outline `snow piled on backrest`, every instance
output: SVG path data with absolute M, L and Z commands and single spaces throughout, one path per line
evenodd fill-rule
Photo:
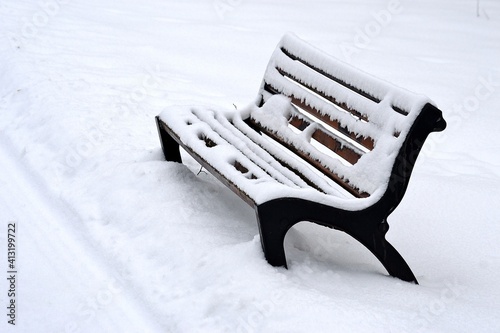
M 281 99 L 281 111 L 276 107 L 277 101 L 273 95 L 265 90 L 266 85 L 270 85 L 277 93 L 293 97 L 333 119 L 339 122 L 343 127 L 359 136 L 371 137 L 375 143 L 375 148 L 362 156 L 355 165 L 348 166 L 331 157 L 316 151 L 312 153 L 313 157 L 345 180 L 359 189 L 370 194 L 386 189 L 395 159 L 414 121 L 426 103 L 432 103 L 428 98 L 408 91 L 381 80 L 334 58 L 306 43 L 292 34 L 287 34 L 280 41 L 269 63 L 261 88 L 261 93 L 265 103 L 261 108 L 255 107 L 251 116 L 262 124 L 279 133 L 285 139 L 301 149 L 313 149 L 306 136 L 296 134 L 288 127 L 287 116 Z M 325 94 L 333 97 L 346 106 L 359 112 L 366 121 L 334 105 L 318 94 Z
M 382 101 L 385 101 L 410 113 L 419 108 L 418 105 L 423 106 L 422 103 L 429 102 L 428 98 L 422 95 L 416 94 L 375 77 L 365 72 L 339 60 L 307 43 L 299 38 L 295 34 L 287 33 L 281 40 L 272 58 L 283 48 L 291 52 L 296 56 L 321 69 L 330 75 L 351 85 L 377 98 Z

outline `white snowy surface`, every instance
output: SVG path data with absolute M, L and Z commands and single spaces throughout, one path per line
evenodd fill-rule
M 500 4 L 492 0 L 477 1 L 286 1 L 159 1 L 37 1 L 8 0 L 0 3 L 0 264 L 0 332 L 496 332 L 500 331 L 500 247 L 499 203 L 500 170 L 499 146 L 500 64 Z M 286 237 L 289 270 L 267 266 L 260 247 L 254 212 L 241 200 L 207 173 L 196 174 L 200 166 L 186 156 L 186 166 L 163 161 L 153 117 L 167 106 L 201 104 L 240 108 L 254 100 L 269 58 L 279 38 L 289 30 L 307 41 L 371 74 L 431 98 L 444 112 L 449 128 L 428 141 L 402 203 L 391 216 L 388 238 L 410 264 L 420 283 L 419 287 L 390 278 L 373 256 L 343 233 L 301 222 Z M 7 324 L 6 225 L 16 221 L 18 254 L 17 316 L 15 328 Z

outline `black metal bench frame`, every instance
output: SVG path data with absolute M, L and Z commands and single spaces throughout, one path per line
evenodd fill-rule
M 207 154 L 196 150 L 193 146 L 182 141 L 182 134 L 160 116 L 156 117 L 162 147 L 166 160 L 182 163 L 179 145 L 213 175 L 255 209 L 257 217 L 263 250 L 267 261 L 274 266 L 287 266 L 283 243 L 287 232 L 295 223 L 307 221 L 346 232 L 370 250 L 384 266 L 390 275 L 406 281 L 418 283 L 413 273 L 403 258 L 387 240 L 385 236 L 389 228 L 387 218 L 400 203 L 409 184 L 410 177 L 418 155 L 427 137 L 431 132 L 444 130 L 446 125 L 441 112 L 432 103 L 425 103 L 417 112 L 418 116 L 411 118 L 407 133 L 391 133 L 396 140 L 400 140 L 399 150 L 393 162 L 384 192 L 375 202 L 361 209 L 351 208 L 315 202 L 305 197 L 288 196 L 274 199 L 264 202 L 258 202 L 244 189 L 249 177 L 248 168 L 234 161 L 233 166 L 248 177 L 241 179 L 230 176 L 208 162 Z M 337 131 L 351 139 L 350 145 L 362 145 L 370 149 L 377 150 L 377 141 L 364 134 L 353 131 L 329 114 L 325 117 L 310 101 L 314 98 L 326 99 L 344 112 L 348 112 L 357 118 L 357 122 L 365 123 L 371 121 L 365 113 L 354 109 L 339 98 L 327 94 L 326 90 L 311 85 L 297 75 L 288 73 L 284 65 L 278 65 L 274 58 L 285 56 L 291 60 L 290 66 L 300 65 L 310 67 L 315 73 L 310 75 L 319 75 L 354 92 L 362 98 L 371 100 L 380 105 L 383 98 L 378 98 L 359 83 L 349 83 L 345 75 L 352 73 L 371 82 L 386 87 L 392 86 L 337 61 L 317 50 L 311 52 L 310 58 L 298 56 L 301 46 L 310 51 L 311 47 L 294 36 L 287 35 L 280 42 L 268 66 L 256 103 L 258 107 L 264 106 L 271 96 L 277 94 L 286 95 L 295 108 L 300 108 L 303 113 L 323 118 L 331 127 L 330 132 Z M 262 124 L 246 114 L 245 122 L 248 128 L 276 140 L 287 149 L 337 183 L 352 196 L 352 200 L 363 200 L 371 195 L 360 189 L 348 180 L 332 171 L 330 167 L 310 156 L 310 152 L 304 150 L 282 138 L 272 129 L 272 124 Z M 352 152 L 346 149 L 348 139 L 334 139 L 329 131 L 327 136 L 317 136 L 328 148 L 347 160 L 351 159 Z M 311 96 L 305 99 L 292 92 L 288 91 L 271 79 L 278 72 L 295 85 L 302 84 Z M 319 59 L 340 66 L 344 66 L 339 76 L 332 76 L 330 69 L 320 68 L 311 61 Z M 276 157 L 276 161 L 288 168 L 305 180 L 311 187 L 316 188 L 314 181 L 309 180 L 280 157 Z M 300 130 L 310 123 L 304 125 L 304 118 L 289 116 L 289 123 Z M 409 111 L 392 103 L 388 106 L 395 112 L 407 115 Z M 218 143 L 203 135 L 199 140 L 204 140 L 207 147 L 214 146 Z M 175 117 L 174 110 L 167 110 L 171 116 Z M 260 143 L 259 149 L 268 150 Z

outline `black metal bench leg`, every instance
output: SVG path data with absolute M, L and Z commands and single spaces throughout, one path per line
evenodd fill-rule
M 282 266 L 287 268 L 284 246 L 284 240 L 287 232 L 293 224 L 292 221 L 288 221 L 280 212 L 280 210 L 277 205 L 266 204 L 261 206 L 256 207 L 256 211 L 259 228 L 261 243 L 265 257 L 269 264 L 276 267 Z
M 391 276 L 396 277 L 402 280 L 418 284 L 417 280 L 407 263 L 395 248 L 385 239 L 385 235 L 388 229 L 388 225 L 385 221 L 377 227 L 375 231 L 372 231 L 367 228 L 367 232 L 364 232 L 360 235 L 351 235 L 355 238 L 371 251 L 378 259 L 380 261 Z
M 159 117 L 156 115 L 156 123 L 158 132 L 160 137 L 161 145 L 166 161 L 170 161 L 182 163 L 180 152 L 179 144 L 166 132 L 160 123 Z

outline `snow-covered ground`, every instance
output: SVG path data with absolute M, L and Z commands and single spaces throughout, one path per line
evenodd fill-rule
M 120 1 L 6 0 L 0 3 L 0 331 L 29 332 L 500 332 L 500 207 L 500 133 L 500 2 L 492 0 L 390 1 L 285 1 L 213 0 L 195 1 L 127 0 Z M 206 104 L 240 108 L 254 100 L 267 62 L 278 40 L 289 30 L 323 50 L 370 73 L 408 89 L 428 95 L 444 112 L 449 127 L 444 132 L 432 135 L 417 166 L 404 201 L 391 216 L 388 238 L 407 260 L 421 284 L 417 286 L 388 277 L 383 268 L 367 250 L 342 233 L 306 223 L 301 223 L 287 235 L 286 246 L 290 270 L 270 267 L 264 260 L 253 210 L 211 176 L 199 171 L 196 162 L 187 158 L 187 166 L 164 162 L 153 118 L 169 105 Z M 10 298 L 7 250 L 8 224 L 16 224 L 16 296 Z M 10 299 L 16 302 L 15 326 L 8 324 Z

